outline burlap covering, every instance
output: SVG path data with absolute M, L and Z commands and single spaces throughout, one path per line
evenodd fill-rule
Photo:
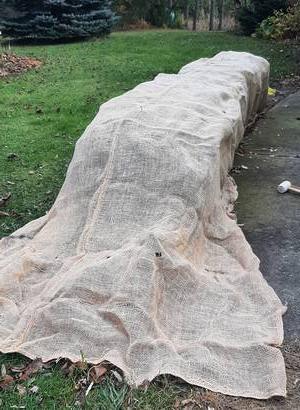
M 268 83 L 269 65 L 264 59 L 245 53 L 223 52 L 211 59 L 202 59 L 184 67 L 178 75 L 159 74 L 154 80 L 140 85 L 133 90 L 104 104 L 96 117 L 79 140 L 63 186 L 55 203 L 47 215 L 28 224 L 0 242 L 0 287 L 1 291 L 0 348 L 1 352 L 20 352 L 32 358 L 40 357 L 44 360 L 61 357 L 80 360 L 82 352 L 87 361 L 94 363 L 108 360 L 122 369 L 131 383 L 139 384 L 163 373 L 176 375 L 191 383 L 228 394 L 264 398 L 274 395 L 285 395 L 285 370 L 283 358 L 276 346 L 282 344 L 283 332 L 282 321 L 283 305 L 261 275 L 258 261 L 230 212 L 236 196 L 235 183 L 226 175 L 233 162 L 234 151 L 242 137 L 246 122 L 264 105 Z

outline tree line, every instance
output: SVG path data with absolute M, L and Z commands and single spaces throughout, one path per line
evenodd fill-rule
M 290 4 L 295 3 L 295 0 L 116 0 L 114 4 L 116 12 L 121 16 L 123 21 L 134 22 L 142 19 L 152 25 L 160 27 L 164 26 L 171 27 L 187 27 L 189 22 L 192 22 L 191 28 L 196 31 L 198 19 L 200 15 L 208 20 L 208 30 L 222 30 L 223 26 L 223 18 L 225 14 L 233 17 L 239 25 L 241 31 L 245 34 L 249 34 L 253 33 L 260 22 L 277 10 L 285 10 Z
M 218 20 L 217 29 L 222 29 L 222 23 L 224 11 L 233 12 L 240 2 L 235 0 L 116 0 L 114 3 L 115 9 L 125 22 L 133 22 L 139 20 L 143 20 L 155 26 L 180 27 L 187 27 L 189 21 L 192 20 L 192 24 L 193 30 L 196 30 L 197 21 L 201 12 L 209 18 L 209 29 L 213 31 L 215 16 Z
M 209 30 L 222 30 L 224 14 L 233 16 L 239 23 L 241 30 L 245 35 L 253 33 L 260 22 L 277 10 L 284 10 L 292 0 L 112 0 L 0 0 L 0 29 L 4 36 L 18 38 L 45 38 L 49 39 L 70 38 L 85 38 L 109 34 L 114 24 L 118 22 L 122 25 L 143 21 L 152 26 L 161 27 L 180 28 L 189 27 L 196 31 L 199 15 L 207 19 Z

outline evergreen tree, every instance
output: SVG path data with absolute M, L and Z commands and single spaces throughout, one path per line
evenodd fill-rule
M 42 4 L 41 0 L 2 0 L 0 4 L 1 4 L 0 13 L 0 29 L 5 37 L 6 36 L 21 38 L 31 36 L 34 32 L 35 25 L 34 21 L 36 17 L 40 12 Z
M 13 7 L 16 13 L 14 17 L 0 21 L 0 25 L 4 36 L 9 36 L 17 38 L 41 38 L 45 39 L 76 38 L 85 38 L 93 36 L 98 36 L 110 33 L 115 18 L 111 8 L 111 0 L 18 0 L 14 0 Z

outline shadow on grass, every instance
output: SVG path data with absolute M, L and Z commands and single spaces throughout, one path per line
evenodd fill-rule
M 0 42 L 0 46 L 4 48 L 8 48 L 12 46 L 37 46 L 58 45 L 65 44 L 82 43 L 92 41 L 96 38 L 86 37 L 59 38 L 55 39 L 51 38 L 33 38 L 29 37 L 27 38 L 5 38 Z M 108 37 L 106 34 L 100 37 L 103 39 Z

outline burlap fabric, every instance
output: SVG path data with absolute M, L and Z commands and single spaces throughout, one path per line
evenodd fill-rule
M 264 106 L 270 65 L 263 59 L 246 53 L 223 52 L 211 59 L 202 59 L 186 66 L 176 75 L 159 74 L 153 81 L 139 85 L 133 90 L 102 105 L 98 114 L 78 142 L 61 191 L 48 214 L 28 224 L 0 242 L 0 352 L 20 352 L 32 358 L 40 357 L 45 361 L 63 356 L 77 362 L 82 354 L 91 363 L 107 360 L 122 368 L 131 383 L 139 384 L 165 372 L 176 375 L 191 383 L 228 394 L 264 398 L 274 395 L 285 395 L 285 370 L 283 358 L 276 346 L 281 344 L 283 336 L 282 320 L 283 306 L 261 275 L 258 261 L 230 212 L 237 195 L 234 183 L 228 176 L 236 148 L 243 135 L 247 121 Z

